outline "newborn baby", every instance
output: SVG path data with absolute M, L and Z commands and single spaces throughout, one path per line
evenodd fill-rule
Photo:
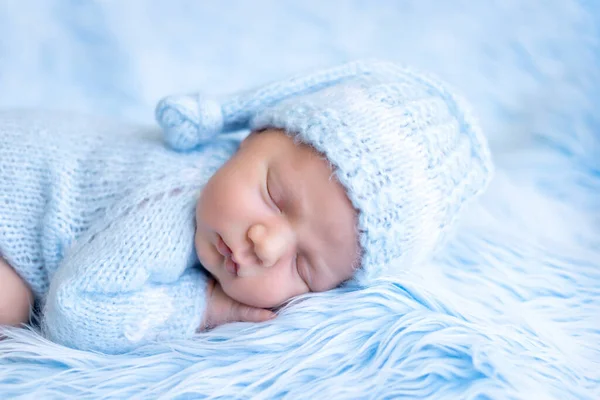
M 232 321 L 263 321 L 274 316 L 270 310 L 301 294 L 332 289 L 351 279 L 363 286 L 382 278 L 391 278 L 424 262 L 438 248 L 463 206 L 485 188 L 491 176 L 491 161 L 485 140 L 461 100 L 436 81 L 389 62 L 359 61 L 266 86 L 216 101 L 196 95 L 166 97 L 156 109 L 167 147 L 145 129 L 126 129 L 89 120 L 39 117 L 10 113 L 0 117 L 0 254 L 5 261 L 0 273 L 22 281 L 24 290 L 7 291 L 7 280 L 0 281 L 0 323 L 15 323 L 23 320 L 23 314 L 2 316 L 2 310 L 18 310 L 16 302 L 29 306 L 28 287 L 41 308 L 43 332 L 51 339 L 70 346 L 113 353 L 125 351 L 146 342 L 192 336 L 196 331 Z M 247 128 L 252 132 L 240 144 L 217 134 Z
M 311 147 L 295 141 L 281 130 L 269 129 L 248 135 L 234 155 L 211 178 L 202 191 L 196 207 L 195 249 L 201 264 L 217 281 L 209 281 L 207 310 L 201 327 L 215 326 L 228 321 L 239 320 L 260 322 L 275 316 L 264 309 L 276 307 L 292 297 L 312 291 L 332 289 L 351 277 L 359 259 L 359 247 L 356 229 L 356 213 L 339 182 L 334 178 L 328 162 Z M 9 325 L 28 321 L 31 291 L 5 263 L 0 272 L 4 277 L 0 285 L 5 312 L 0 314 L 0 321 Z M 53 124 L 38 113 L 24 116 L 49 126 Z M 4 121 L 10 120 L 12 116 L 5 116 Z M 32 134 L 35 130 L 21 133 Z

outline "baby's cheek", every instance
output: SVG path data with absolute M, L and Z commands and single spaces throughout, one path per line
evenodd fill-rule
M 212 273 L 217 266 L 220 261 L 221 256 L 218 253 L 214 248 L 208 239 L 203 236 L 202 232 L 197 231 L 195 238 L 195 247 L 198 258 L 200 262 L 208 271 Z

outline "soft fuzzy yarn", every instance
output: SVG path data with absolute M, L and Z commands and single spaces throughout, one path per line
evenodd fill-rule
M 194 248 L 194 209 L 201 188 L 218 167 L 234 152 L 237 146 L 228 140 L 217 141 L 194 154 L 182 155 L 165 148 L 155 129 L 147 129 L 72 115 L 10 111 L 0 113 L 0 252 L 32 288 L 38 301 L 43 303 L 43 327 L 48 337 L 59 343 L 82 349 L 120 352 L 150 340 L 189 337 L 197 330 L 204 312 L 206 278 L 202 269 L 193 267 L 198 263 Z

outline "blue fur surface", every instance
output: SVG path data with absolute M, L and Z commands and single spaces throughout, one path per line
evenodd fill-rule
M 62 0 L 5 2 L 0 6 L 0 106 L 57 107 L 151 122 L 154 104 L 161 95 L 196 88 L 217 92 L 231 91 L 312 68 L 362 57 L 379 57 L 405 62 L 438 74 L 464 92 L 480 116 L 498 169 L 487 194 L 464 218 L 457 236 L 434 262 L 400 280 L 359 291 L 348 288 L 298 299 L 275 320 L 264 325 L 232 324 L 198 336 L 195 340 L 148 345 L 126 355 L 110 356 L 73 350 L 49 343 L 33 332 L 21 329 L 4 331 L 8 338 L 0 342 L 0 393 L 2 398 L 356 398 L 449 398 L 600 399 L 600 69 L 600 3 L 580 0 L 493 0 L 477 3 L 465 0 L 249 2 L 229 0 L 215 3 L 172 1 L 82 2 Z

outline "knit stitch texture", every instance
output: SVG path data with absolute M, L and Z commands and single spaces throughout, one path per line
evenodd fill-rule
M 0 112 L 0 252 L 31 287 L 37 300 L 44 303 L 43 328 L 49 338 L 72 347 L 97 350 L 110 353 L 124 351 L 148 341 L 191 336 L 199 326 L 205 308 L 206 274 L 199 268 L 194 249 L 194 213 L 196 201 L 202 187 L 214 172 L 236 150 L 236 144 L 225 140 L 217 141 L 192 154 L 178 154 L 164 147 L 157 129 L 135 128 L 124 124 L 57 113 L 12 112 Z

